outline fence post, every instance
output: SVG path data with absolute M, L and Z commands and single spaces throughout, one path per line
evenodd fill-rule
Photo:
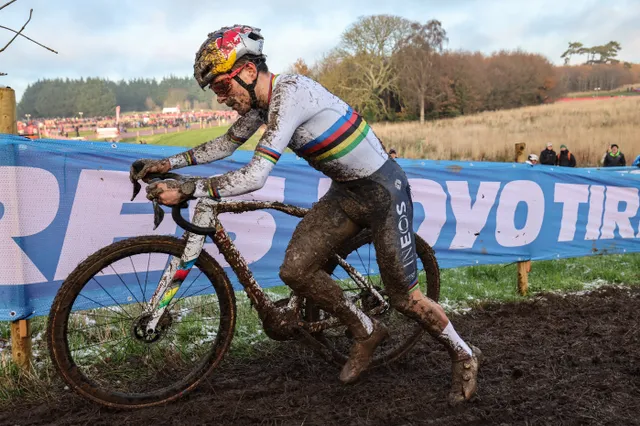
M 531 261 L 529 260 L 527 261 L 522 261 L 517 263 L 517 282 L 518 292 L 523 296 L 527 294 L 528 290 L 528 274 L 531 269 Z M 515 162 L 521 163 L 525 162 L 527 157 L 526 152 L 526 143 L 515 143 Z
M 30 369 L 32 355 L 31 346 L 31 339 L 30 320 L 19 320 L 11 323 L 11 332 L 12 356 L 14 363 L 24 370 Z M 16 105 L 15 91 L 9 87 L 0 87 L 0 133 L 13 134 L 17 134 Z
M 527 156 L 525 151 L 526 149 L 526 144 L 524 143 L 516 143 L 515 146 L 515 162 L 522 163 L 526 161 Z
M 0 133 L 13 134 L 17 134 L 16 108 L 15 91 L 9 87 L 0 87 Z
M 31 331 L 31 327 L 30 320 L 19 320 L 11 323 L 11 332 L 12 358 L 14 363 L 24 370 L 28 370 L 31 365 L 32 352 Z

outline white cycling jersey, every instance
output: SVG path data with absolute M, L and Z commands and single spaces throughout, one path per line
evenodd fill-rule
M 226 134 L 188 151 L 169 158 L 173 169 L 190 165 L 206 163 L 227 157 L 246 141 L 265 123 L 266 129 L 257 146 L 252 160 L 243 167 L 212 179 L 202 179 L 197 182 L 194 197 L 210 196 L 216 198 L 244 194 L 261 188 L 281 155 L 287 147 L 306 160 L 315 168 L 336 181 L 348 181 L 370 176 L 384 164 L 388 157 L 383 146 L 365 120 L 347 104 L 312 79 L 301 75 L 273 75 L 271 81 L 268 111 L 252 110 L 233 124 Z

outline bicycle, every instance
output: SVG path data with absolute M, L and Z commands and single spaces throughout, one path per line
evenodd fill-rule
M 266 335 L 275 341 L 300 340 L 308 344 L 325 358 L 341 366 L 346 361 L 352 338 L 339 320 L 318 308 L 312 302 L 291 292 L 288 297 L 273 301 L 259 285 L 247 264 L 221 223 L 219 214 L 271 209 L 302 218 L 309 209 L 274 202 L 254 201 L 231 201 L 217 202 L 211 199 L 199 199 L 191 223 L 182 217 L 181 210 L 186 204 L 172 207 L 172 216 L 175 222 L 186 231 L 181 239 L 171 236 L 138 236 L 115 242 L 95 252 L 77 266 L 62 284 L 51 307 L 47 332 L 47 343 L 55 369 L 72 390 L 89 400 L 105 406 L 126 409 L 154 406 L 176 400 L 195 388 L 216 369 L 229 349 L 235 330 L 237 309 L 234 289 L 224 268 L 204 249 L 205 239 L 210 237 L 235 274 L 259 317 Z M 371 277 L 371 231 L 364 229 L 335 253 L 324 268 L 343 289 L 346 295 L 366 314 L 385 323 L 392 335 L 377 350 L 370 369 L 394 361 L 411 349 L 425 332 L 418 324 L 393 310 L 377 277 Z M 419 261 L 421 289 L 432 299 L 438 301 L 440 288 L 438 264 L 432 248 L 414 233 Z M 156 228 L 163 219 L 164 211 L 154 202 L 154 223 Z M 345 260 L 350 257 L 361 262 L 364 274 Z M 182 179 L 180 174 L 155 175 L 155 179 Z M 134 182 L 134 198 L 140 189 L 140 183 Z M 150 282 L 155 289 L 150 296 L 146 290 Z M 187 279 L 197 273 L 197 277 L 187 284 Z M 362 255 L 369 253 L 367 266 Z M 137 271 L 146 265 L 145 273 Z

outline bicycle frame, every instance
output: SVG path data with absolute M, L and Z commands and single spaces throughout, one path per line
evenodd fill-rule
M 221 213 L 233 212 L 238 213 L 266 209 L 274 209 L 296 217 L 303 217 L 309 210 L 277 202 L 241 201 L 217 202 L 211 199 L 204 198 L 199 200 L 195 208 L 192 223 L 198 227 L 215 229 L 215 232 L 209 234 L 222 255 L 231 267 L 256 310 L 264 326 L 269 325 L 275 331 L 274 335 L 288 337 L 292 335 L 292 331 L 301 327 L 312 333 L 340 325 L 337 317 L 322 321 L 301 323 L 295 320 L 300 312 L 300 298 L 293 294 L 286 306 L 277 306 L 265 293 L 253 276 L 245 260 L 225 230 L 218 216 Z M 153 334 L 159 321 L 199 256 L 203 249 L 206 235 L 185 231 L 187 241 L 185 250 L 180 258 L 173 257 L 163 274 L 149 304 L 147 312 L 151 317 L 147 325 L 147 334 Z M 335 255 L 337 261 L 359 288 L 369 290 L 380 302 L 379 311 L 387 310 L 388 305 L 378 291 L 352 266 L 339 256 Z

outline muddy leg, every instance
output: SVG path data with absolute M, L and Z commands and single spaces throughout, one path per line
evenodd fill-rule
M 287 248 L 283 265 L 280 270 L 280 277 L 286 284 L 299 294 L 312 300 L 321 308 L 327 312 L 339 318 L 349 329 L 355 338 L 365 338 L 371 334 L 373 327 L 371 320 L 359 310 L 349 301 L 345 299 L 342 289 L 335 283 L 329 274 L 322 269 L 327 262 L 329 255 L 347 240 L 355 235 L 360 231 L 360 227 L 351 220 L 341 209 L 338 203 L 330 197 L 325 197 L 317 203 L 298 225 Z
M 389 295 L 391 304 L 396 310 L 413 319 L 423 326 L 428 333 L 445 346 L 452 360 L 452 386 L 449 396 L 449 401 L 454 404 L 470 399 L 477 391 L 477 374 L 479 363 L 478 357 L 480 353 L 477 348 L 471 349 L 458 335 L 441 306 L 424 295 L 417 286 L 418 272 L 416 268 L 417 256 L 415 252 L 415 244 L 412 240 L 412 209 L 409 202 L 395 210 L 385 218 L 375 224 L 373 235 L 374 244 L 383 282 Z

